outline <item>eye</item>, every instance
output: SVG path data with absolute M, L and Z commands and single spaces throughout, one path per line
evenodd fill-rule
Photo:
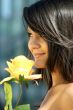
M 28 32 L 28 37 L 32 37 L 32 33 Z

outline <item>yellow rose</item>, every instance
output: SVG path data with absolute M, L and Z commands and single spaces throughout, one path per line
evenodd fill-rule
M 33 60 L 30 60 L 26 57 L 22 55 L 18 56 L 14 57 L 16 58 L 10 60 L 10 61 L 11 62 L 7 61 L 8 68 L 5 68 L 6 71 L 9 72 L 10 76 L 5 78 L 1 81 L 0 80 L 0 84 L 2 84 L 7 81 L 14 79 L 19 80 L 19 77 L 20 75 L 24 77 L 24 79 L 33 80 L 37 79 L 41 79 L 42 77 L 42 75 L 40 74 L 32 74 L 35 70 L 32 68 L 34 65 L 35 64 Z
M 31 70 L 33 65 L 34 65 L 34 61 L 32 60 L 30 60 L 26 57 L 22 55 L 16 57 L 15 58 L 10 60 L 10 61 L 11 62 L 7 61 L 8 68 L 6 68 L 4 69 L 10 73 L 10 76 L 15 77 L 13 78 L 19 79 L 19 75 L 21 75 L 27 77 L 31 74 L 32 74 Z

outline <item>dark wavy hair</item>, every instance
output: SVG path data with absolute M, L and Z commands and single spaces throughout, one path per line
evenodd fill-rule
M 48 43 L 49 53 L 49 57 L 47 62 L 48 66 L 48 68 L 45 73 L 42 72 L 44 77 L 46 80 L 49 86 L 49 89 L 52 85 L 52 78 L 51 74 L 55 67 L 59 70 L 65 81 L 66 80 L 68 82 L 73 82 L 73 0 L 43 0 L 36 2 L 37 3 L 30 5 L 32 6 L 26 7 L 24 8 L 23 13 L 23 17 L 27 23 L 29 27 L 31 27 L 32 30 L 40 34 Z M 41 71 L 44 71 L 40 69 L 38 69 Z

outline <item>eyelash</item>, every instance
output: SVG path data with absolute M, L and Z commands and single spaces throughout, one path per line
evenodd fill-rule
M 28 33 L 28 37 L 31 37 L 32 34 L 30 33 Z

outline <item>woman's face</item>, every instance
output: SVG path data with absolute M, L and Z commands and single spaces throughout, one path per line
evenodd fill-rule
M 29 36 L 28 47 L 34 58 L 35 62 L 35 66 L 38 68 L 45 68 L 48 66 L 46 65 L 48 58 L 48 45 L 46 41 L 37 33 L 33 31 L 29 26 L 28 28 L 28 32 Z

